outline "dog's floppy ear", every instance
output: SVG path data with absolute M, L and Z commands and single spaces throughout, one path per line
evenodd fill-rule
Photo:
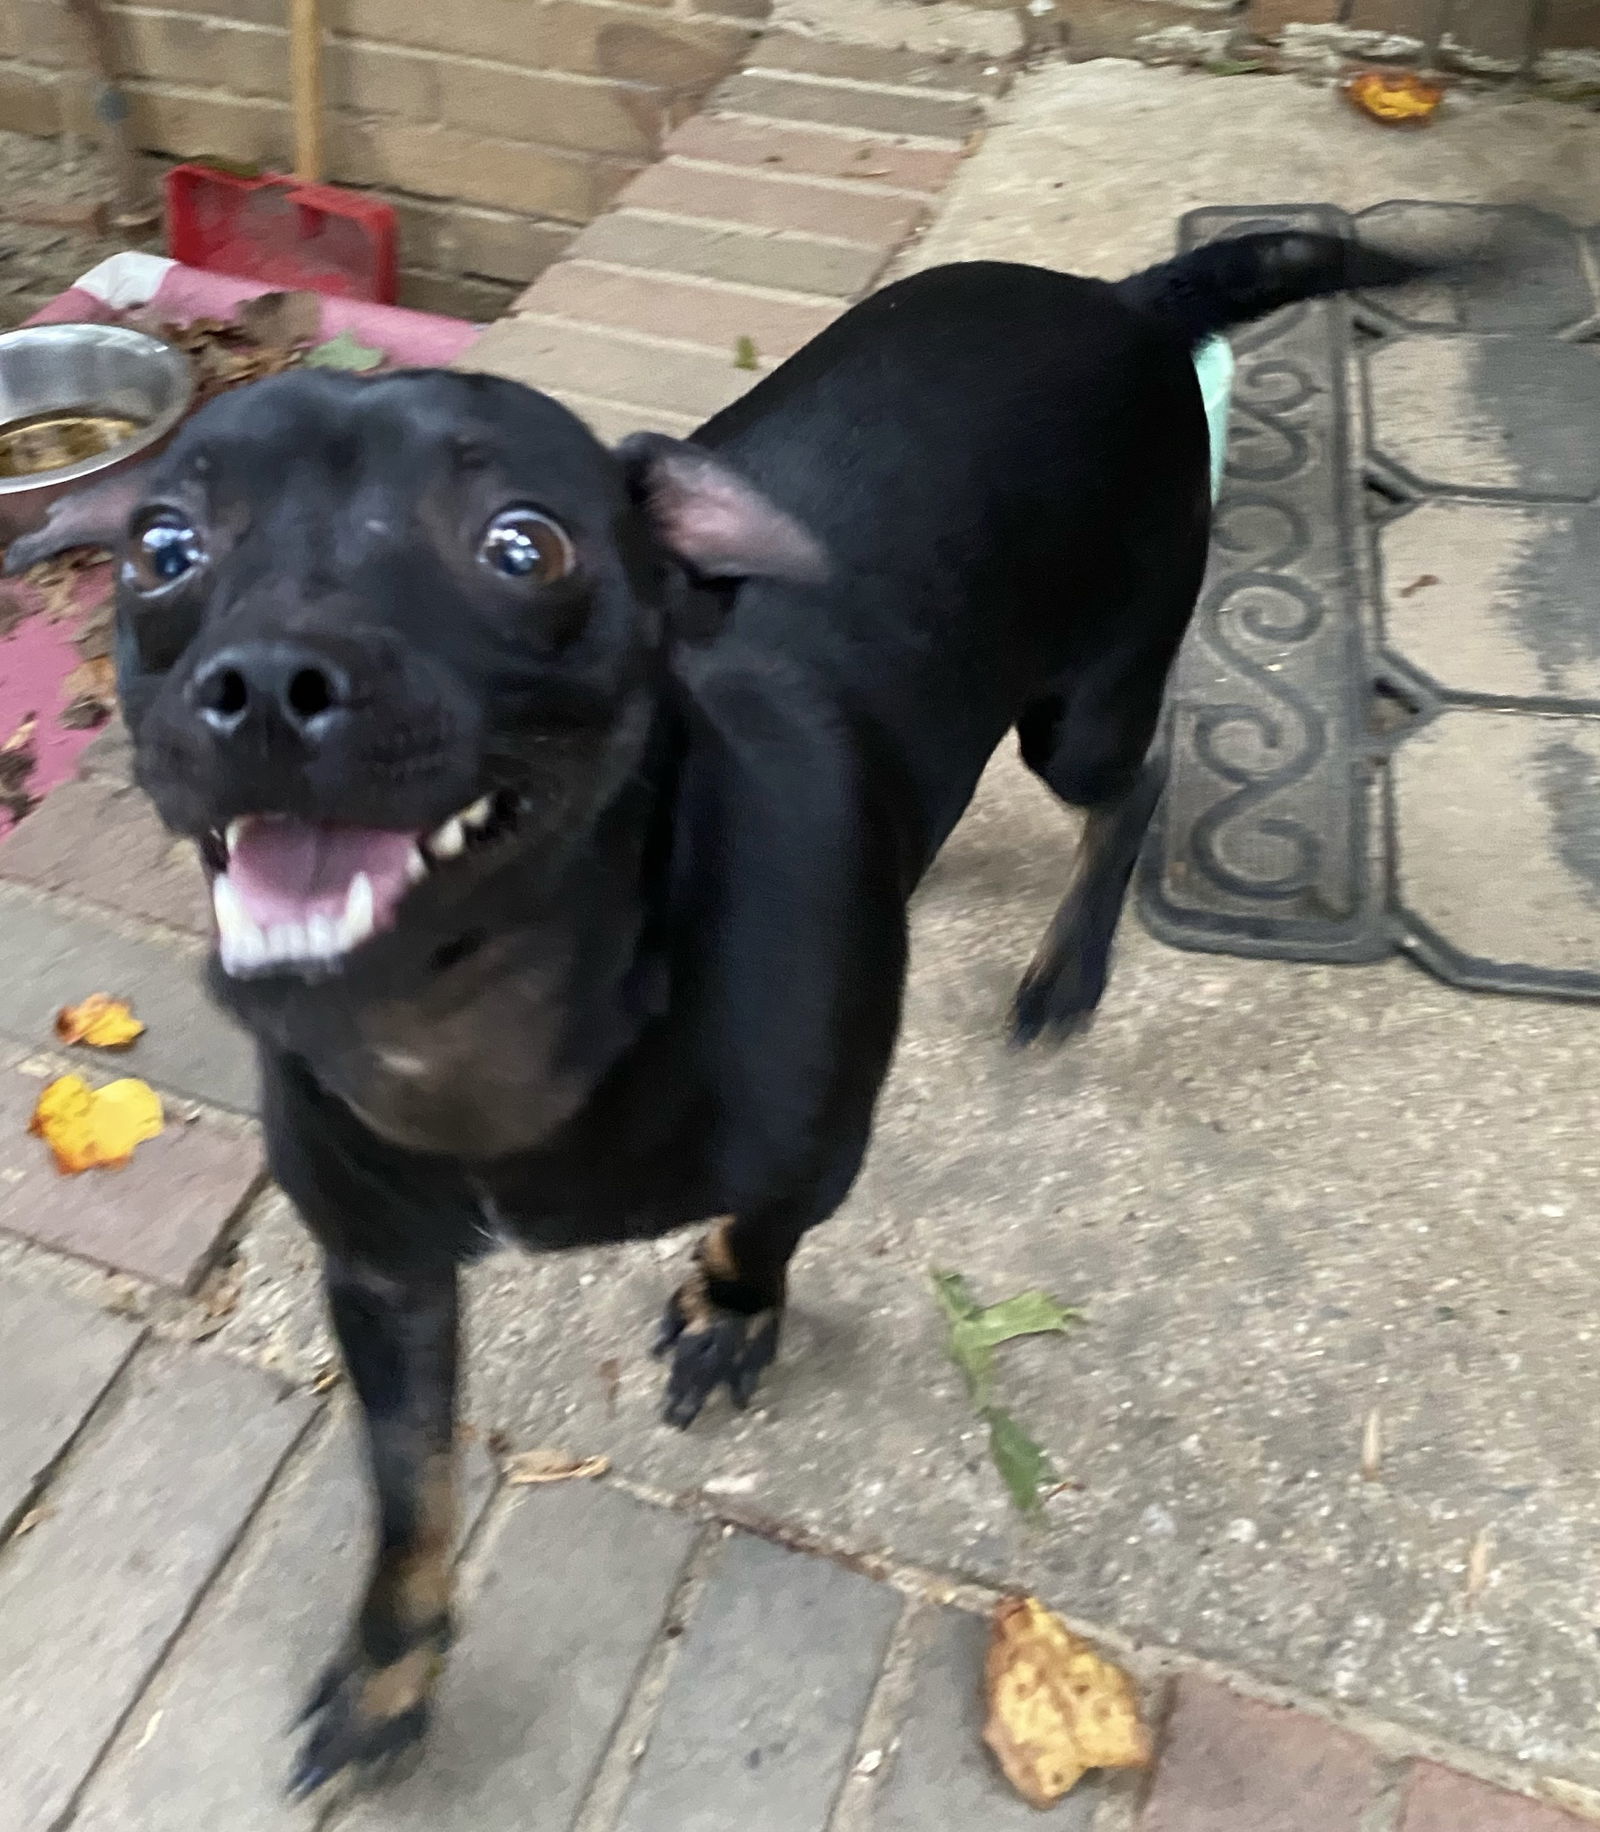
M 45 523 L 38 530 L 15 539 L 6 551 L 3 574 L 14 577 L 46 559 L 75 548 L 108 548 L 120 543 L 133 510 L 144 490 L 145 467 L 135 466 L 59 498 L 48 511 Z
M 616 451 L 632 487 L 666 545 L 704 578 L 720 579 L 761 576 L 816 583 L 828 575 L 824 549 L 804 527 L 713 454 L 693 443 L 654 433 L 638 433 L 624 440 Z

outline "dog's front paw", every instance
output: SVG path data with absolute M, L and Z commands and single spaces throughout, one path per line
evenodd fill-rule
M 1012 1041 L 1019 1049 L 1040 1042 L 1056 1046 L 1091 1029 L 1105 988 L 1105 971 L 1082 968 L 1069 961 L 1065 964 L 1034 965 L 1022 981 L 1012 1005 Z
M 664 1421 L 681 1429 L 689 1427 L 717 1388 L 726 1386 L 735 1407 L 747 1407 L 763 1373 L 776 1355 L 782 1314 L 776 1307 L 745 1313 L 721 1307 L 707 1297 L 703 1279 L 692 1278 L 669 1300 L 654 1348 L 656 1356 L 671 1356 L 663 1415 Z
M 299 1720 L 312 1726 L 293 1768 L 288 1791 L 296 1801 L 310 1797 L 339 1776 L 352 1787 L 372 1785 L 398 1777 L 417 1754 L 428 1727 L 431 1697 L 444 1664 L 447 1636 L 441 1630 L 386 1665 L 376 1665 L 357 1651 L 347 1649 L 330 1664 L 315 1688 Z

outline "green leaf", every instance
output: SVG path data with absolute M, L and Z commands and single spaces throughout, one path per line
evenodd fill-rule
M 990 1454 L 1017 1508 L 1025 1514 L 1036 1514 L 1043 1505 L 1043 1489 L 1059 1480 L 1056 1470 L 1043 1449 L 1002 1408 L 990 1407 L 983 1412 L 990 1432 Z
M 758 368 L 758 352 L 754 341 L 749 335 L 741 335 L 735 340 L 733 365 L 736 369 L 754 371 Z
M 971 1348 L 993 1348 L 1016 1337 L 1044 1333 L 1066 1333 L 1083 1319 L 1081 1312 L 1062 1305 L 1042 1290 L 1031 1290 L 983 1308 L 974 1315 L 962 1319 L 958 1326 L 968 1339 Z
M 932 1268 L 931 1275 L 941 1306 L 952 1323 L 976 1316 L 980 1308 L 963 1275 L 957 1272 Z
M 359 373 L 365 373 L 380 367 L 386 360 L 385 352 L 363 344 L 347 329 L 329 340 L 309 350 L 303 360 L 307 366 Z

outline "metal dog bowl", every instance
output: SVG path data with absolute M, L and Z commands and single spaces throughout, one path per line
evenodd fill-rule
M 56 498 L 150 455 L 178 424 L 191 404 L 195 384 L 183 353 L 156 338 L 123 327 L 88 323 L 63 323 L 22 328 L 0 335 L 0 541 L 9 541 L 38 527 Z

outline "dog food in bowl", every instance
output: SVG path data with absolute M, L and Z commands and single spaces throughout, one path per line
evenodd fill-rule
M 66 323 L 26 327 L 0 335 L 0 542 L 37 528 L 56 497 L 152 452 L 178 424 L 192 402 L 194 389 L 188 358 L 168 343 L 125 327 L 90 323 Z
M 141 430 L 142 422 L 130 418 L 84 411 L 63 413 L 59 410 L 0 425 L 0 478 L 18 478 L 64 468 L 109 452 L 132 439 Z

